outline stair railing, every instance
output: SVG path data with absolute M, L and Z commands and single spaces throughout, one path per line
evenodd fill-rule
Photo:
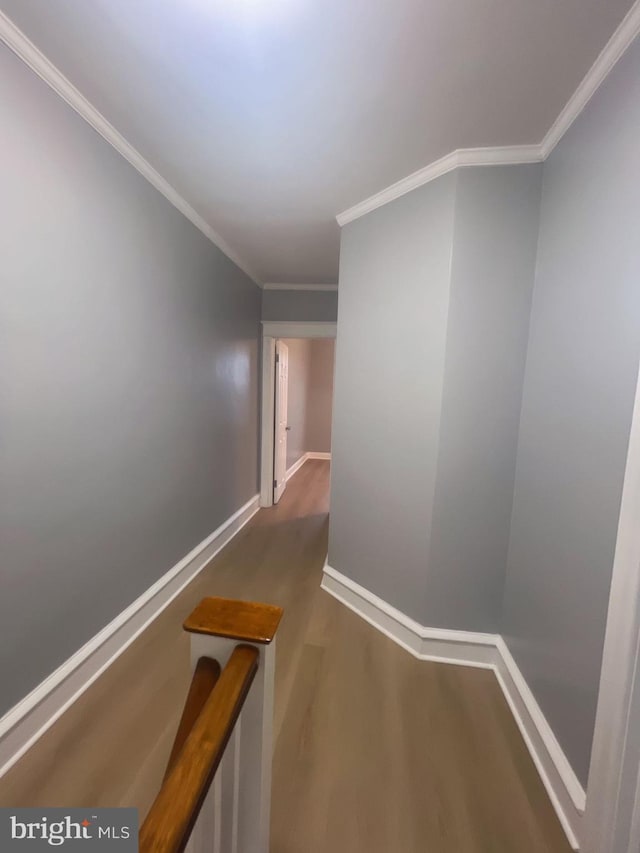
M 183 625 L 191 635 L 191 656 L 193 676 L 161 788 L 140 830 L 139 853 L 269 853 L 269 839 L 275 651 L 275 636 L 282 614 L 281 608 L 269 605 L 206 597 L 196 608 Z

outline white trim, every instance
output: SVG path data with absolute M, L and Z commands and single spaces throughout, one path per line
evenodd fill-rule
M 243 261 L 222 236 L 211 227 L 190 205 L 107 120 L 1 10 L 0 13 L 0 39 L 33 71 L 47 84 L 150 183 L 234 263 L 259 285 L 259 280 L 255 272 Z
M 636 0 L 631 8 L 579 85 L 541 142 L 537 144 L 502 147 L 474 148 L 457 149 L 336 215 L 337 223 L 342 226 L 457 168 L 473 166 L 509 165 L 542 162 L 546 159 L 576 119 L 626 50 L 640 33 L 640 0 Z
M 640 32 L 640 0 L 636 0 L 541 142 L 537 144 L 457 149 L 338 214 L 335 219 L 342 226 L 368 213 L 448 172 L 460 167 L 519 164 L 544 161 L 580 114 L 609 73 Z M 110 144 L 212 242 L 259 286 L 269 290 L 337 290 L 337 284 L 313 284 L 261 283 L 257 275 L 228 244 L 112 125 L 102 115 L 4 13 L 0 11 L 0 39 Z
M 275 338 L 335 338 L 337 335 L 337 322 L 295 321 L 274 321 L 262 320 L 263 331 L 263 335 Z
M 439 177 L 460 167 L 477 166 L 491 166 L 542 162 L 541 146 L 537 145 L 525 145 L 523 146 L 457 149 L 344 211 L 335 216 L 338 224 L 342 226 L 410 192 Z
M 309 460 L 331 460 L 331 452 L 305 452 L 286 472 L 285 478 L 287 483 L 296 472 Z
M 497 637 L 498 657 L 495 672 L 503 692 L 571 846 L 578 851 L 582 832 L 586 795 L 584 790 L 535 698 L 502 637 Z
M 338 291 L 338 283 L 305 284 L 283 283 L 273 283 L 269 282 L 262 285 L 263 290 L 278 291 Z
M 211 560 L 247 523 L 260 508 L 257 494 L 237 511 L 89 641 L 0 719 L 0 777 L 4 775 L 55 722 L 158 616 L 200 572 Z
M 585 801 L 585 793 L 532 693 L 502 638 L 498 635 L 425 627 L 331 567 L 325 564 L 321 587 L 382 633 L 419 659 L 452 664 L 492 669 L 504 694 L 567 837 L 573 849 L 579 849 Z
M 374 627 L 419 659 L 491 668 L 494 664 L 496 635 L 424 627 L 420 624 L 327 564 L 323 571 L 322 588 Z
M 571 126 L 616 64 L 640 32 L 640 0 L 636 1 L 605 46 L 545 136 L 541 145 L 542 157 L 546 159 Z
M 288 482 L 306 462 L 309 458 L 308 454 L 304 453 L 293 465 L 288 468 L 286 472 L 285 477 L 286 482 Z
M 633 807 L 634 793 L 624 787 L 636 784 L 631 773 L 625 774 L 626 760 L 633 760 L 633 753 L 626 757 L 627 746 L 639 740 L 640 712 L 636 680 L 639 676 L 638 653 L 640 642 L 640 513 L 640 373 L 637 384 L 622 492 L 607 618 L 595 728 L 588 783 L 588 794 L 585 821 L 588 853 L 619 853 L 628 850 L 621 837 L 628 836 L 633 825 Z
M 276 339 L 264 332 L 262 347 L 261 421 L 261 446 L 260 503 L 261 507 L 269 507 L 273 505 L 275 422 L 275 373 Z

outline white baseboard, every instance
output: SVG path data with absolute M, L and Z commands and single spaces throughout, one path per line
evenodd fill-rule
M 424 627 L 328 565 L 325 565 L 321 587 L 374 627 L 419 659 L 459 665 L 488 668 L 493 670 L 572 848 L 578 850 L 586 796 L 585 792 L 571 767 L 534 696 L 500 635 Z
M 502 637 L 498 637 L 497 650 L 496 676 L 560 821 L 573 849 L 578 850 L 580 845 L 581 831 L 586 801 L 586 794 L 526 681 Z
M 424 627 L 415 621 L 328 565 L 325 565 L 321 587 L 387 636 L 419 659 L 487 668 L 493 668 L 495 664 L 497 635 Z
M 253 516 L 259 510 L 259 496 L 255 495 L 228 519 L 38 686 L 0 719 L 0 777 L 6 773 L 26 752 L 180 593 Z
M 287 469 L 285 476 L 285 481 L 289 481 L 298 470 L 304 465 L 308 458 L 308 454 L 304 453 L 290 468 Z
M 305 452 L 286 472 L 285 477 L 285 481 L 288 481 L 309 459 L 331 460 L 331 453 L 319 452 Z

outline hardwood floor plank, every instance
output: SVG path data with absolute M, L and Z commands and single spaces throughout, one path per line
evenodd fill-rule
M 219 596 L 272 603 L 285 608 L 277 640 L 275 732 L 271 853 L 569 853 L 569 846 L 492 671 L 418 661 L 321 590 L 319 585 L 327 547 L 329 463 L 310 459 L 291 480 L 279 505 L 261 512 L 25 756 L 0 782 L 0 804 L 14 806 L 136 805 L 144 817 L 160 785 L 190 680 L 188 639 L 180 625 L 202 597 Z

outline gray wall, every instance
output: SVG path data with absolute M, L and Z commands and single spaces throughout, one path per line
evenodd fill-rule
M 319 322 L 337 322 L 338 296 L 337 291 L 262 290 L 262 320 L 278 321 Z
M 517 438 L 537 238 L 542 166 L 463 168 L 458 174 L 443 397 L 436 489 L 428 563 L 427 599 L 423 623 L 433 626 L 492 632 L 499 628 L 514 481 Z
M 0 48 L 0 126 L 2 130 L 0 230 L 0 425 L 0 565 L 1 579 L 0 714 L 14 704 L 258 491 L 257 374 L 260 290 L 2 44 Z
M 640 157 L 640 41 L 629 50 L 545 164 L 539 249 L 523 400 L 504 613 L 504 630 L 509 646 L 581 781 L 586 784 L 594 722 L 607 608 L 624 469 L 640 353 Z
M 331 426 L 333 393 L 334 339 L 282 339 L 288 348 L 289 360 L 288 405 L 287 420 L 289 429 L 287 445 L 287 468 L 289 468 L 308 451 L 329 452 L 331 448 Z
M 445 353 L 456 174 L 449 174 L 347 225 L 342 232 L 340 267 L 340 298 L 334 401 L 329 564 L 417 620 L 424 617 L 427 555 L 435 487 Z
M 306 430 L 306 440 L 307 450 L 313 452 L 331 452 L 331 444 L 335 341 L 334 339 L 311 339 L 310 347 L 308 414 Z
M 345 227 L 342 239 L 329 564 L 426 625 L 494 632 L 499 626 L 508 544 L 520 407 L 539 218 L 541 165 L 466 169 L 438 180 Z
M 286 465 L 288 469 L 303 456 L 308 449 L 307 442 L 307 419 L 311 346 L 311 339 L 282 339 L 288 348 L 288 377 L 287 424 L 290 428 L 287 438 L 287 460 Z
M 640 352 L 640 214 L 638 141 L 640 137 L 640 41 L 629 51 L 544 166 L 460 169 L 348 225 L 342 232 L 329 558 L 332 566 L 422 623 L 450 628 L 501 631 L 581 781 L 586 784 L 594 722 L 617 523 Z

